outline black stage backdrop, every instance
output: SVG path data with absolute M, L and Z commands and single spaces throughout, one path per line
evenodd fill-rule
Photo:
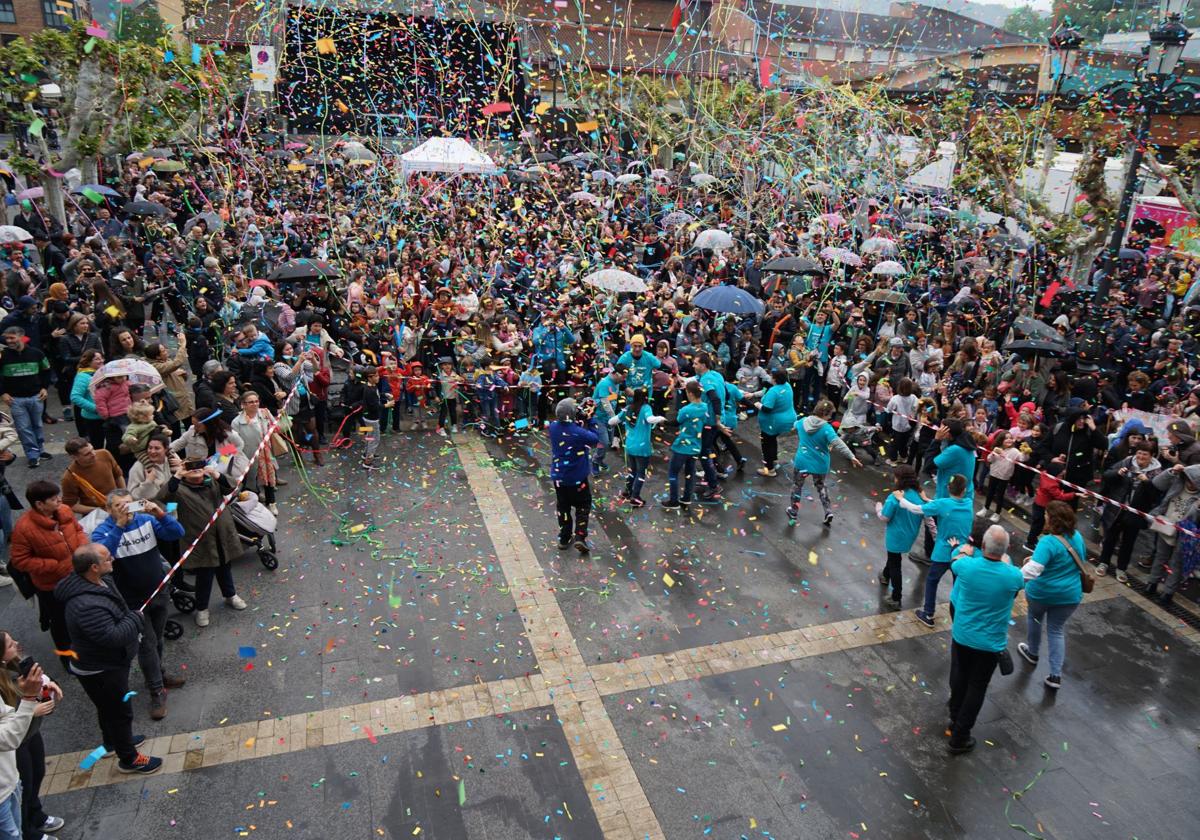
M 333 8 L 312 9 L 292 7 L 289 11 L 282 84 L 277 88 L 292 130 L 300 133 L 441 136 L 511 138 L 529 114 L 520 60 L 520 46 L 512 27 L 485 22 L 344 11 Z

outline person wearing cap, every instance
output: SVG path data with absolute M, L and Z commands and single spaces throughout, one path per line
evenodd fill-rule
M 50 380 L 50 365 L 44 353 L 26 341 L 25 331 L 20 326 L 10 326 L 3 331 L 4 348 L 0 356 L 0 397 L 12 419 L 30 468 L 36 468 L 41 461 L 48 460 L 51 456 L 45 452 L 42 418 Z
M 1165 495 L 1151 513 L 1150 530 L 1155 533 L 1155 544 L 1151 562 L 1148 585 L 1144 593 L 1148 597 L 1156 597 L 1161 606 L 1169 605 L 1183 580 L 1184 564 L 1179 553 L 1185 539 L 1190 542 L 1200 535 L 1200 464 L 1186 465 L 1176 464 L 1160 472 L 1152 481 L 1154 488 Z M 1180 534 L 1180 528 L 1188 528 L 1192 536 L 1185 537 Z M 1146 568 L 1143 560 L 1138 566 Z
M 1167 427 L 1168 446 L 1164 447 L 1163 455 L 1165 466 L 1169 467 L 1179 464 L 1186 466 L 1200 464 L 1200 444 L 1197 440 L 1194 430 L 1187 420 L 1180 419 L 1171 421 Z
M 29 345 L 39 350 L 43 349 L 41 327 L 41 319 L 38 312 L 38 305 L 36 299 L 29 295 L 22 295 L 17 298 L 13 311 L 0 320 L 0 334 L 10 327 L 19 327 L 23 332 Z
M 905 343 L 903 338 L 893 337 L 887 340 L 888 353 L 879 355 L 874 361 L 873 370 L 876 375 L 875 379 L 887 377 L 890 382 L 898 382 L 905 377 L 913 379 L 912 365 L 908 354 L 905 350 Z
M 625 384 L 626 390 L 631 393 L 640 388 L 651 389 L 653 384 L 654 371 L 658 370 L 663 363 L 656 355 L 645 352 L 646 342 L 645 336 L 641 334 L 634 334 L 630 340 L 630 349 L 620 356 L 617 363 L 626 367 L 629 372 Z
M 609 422 L 616 416 L 617 406 L 628 371 L 625 365 L 618 362 L 610 373 L 601 378 L 593 390 L 592 398 L 596 406 L 595 417 L 598 443 L 593 452 L 592 460 L 593 472 L 598 475 L 606 469 L 605 458 L 610 441 Z
M 596 422 L 593 417 L 582 415 L 574 399 L 564 398 L 555 407 L 555 420 L 550 423 L 548 428 L 551 445 L 551 478 L 555 487 L 557 519 L 559 527 L 558 548 L 565 551 L 572 543 L 582 555 L 591 551 L 587 541 L 589 516 L 592 505 L 590 449 L 598 445 L 600 439 L 596 431 Z

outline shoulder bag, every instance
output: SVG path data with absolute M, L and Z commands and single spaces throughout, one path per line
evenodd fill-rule
M 1093 591 L 1095 583 L 1095 579 L 1087 570 L 1083 562 L 1074 548 L 1066 538 L 1061 535 L 1056 535 L 1057 538 L 1068 552 L 1074 561 L 1079 571 L 1081 580 L 1082 592 L 1089 593 Z

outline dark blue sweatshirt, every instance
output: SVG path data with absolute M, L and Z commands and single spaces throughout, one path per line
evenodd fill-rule
M 598 434 L 593 430 L 594 420 L 586 427 L 570 422 L 553 421 L 549 427 L 549 434 L 552 450 L 551 477 L 554 482 L 565 484 L 582 484 L 590 478 L 591 465 L 589 448 L 599 443 Z

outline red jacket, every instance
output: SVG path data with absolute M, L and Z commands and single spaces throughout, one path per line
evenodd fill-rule
M 15 524 L 11 538 L 10 557 L 16 568 L 29 574 L 36 588 L 42 591 L 52 591 L 57 583 L 72 572 L 72 555 L 75 549 L 88 543 L 88 537 L 83 531 L 70 508 L 60 503 L 54 520 L 32 509 L 25 512 Z
M 1039 475 L 1039 480 L 1035 495 L 1035 504 L 1044 508 L 1053 500 L 1068 502 L 1076 497 L 1075 493 L 1063 489 L 1060 480 L 1042 471 Z

